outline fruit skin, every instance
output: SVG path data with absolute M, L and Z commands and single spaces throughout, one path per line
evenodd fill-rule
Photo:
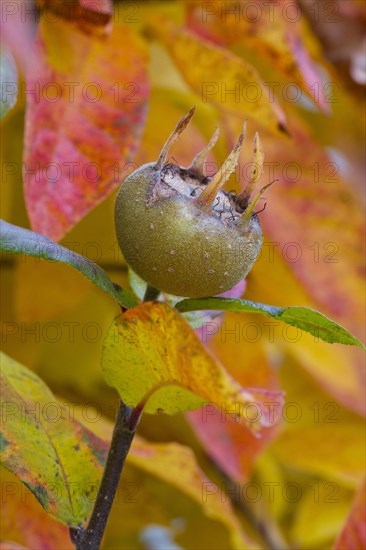
M 204 189 L 208 179 L 193 172 L 190 168 L 186 169 L 171 165 L 170 169 L 176 184 L 173 190 L 165 183 L 164 169 L 157 163 L 150 163 L 142 166 L 127 177 L 120 187 L 115 204 L 115 221 L 118 243 L 127 262 L 136 273 L 151 285 L 165 292 L 179 296 L 190 297 L 206 297 L 219 294 L 231 288 L 247 275 L 260 252 L 263 238 L 257 215 L 253 213 L 245 224 L 240 222 L 240 217 L 227 208 L 222 219 L 216 207 L 199 203 L 191 194 L 195 188 Z M 220 190 L 216 195 L 230 207 L 228 194 Z

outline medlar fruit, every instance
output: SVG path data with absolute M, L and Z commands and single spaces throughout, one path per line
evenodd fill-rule
M 168 149 L 179 137 L 194 114 L 195 106 L 179 123 L 166 142 L 157 161 L 143 165 L 128 176 L 122 184 L 118 192 L 115 205 L 115 223 L 118 242 L 125 259 L 132 269 L 150 285 L 162 291 L 179 296 L 192 297 L 205 297 L 221 293 L 231 288 L 247 275 L 256 259 L 261 248 L 263 238 L 258 218 L 253 209 L 259 198 L 268 185 L 259 191 L 253 199 L 249 200 L 263 163 L 263 154 L 258 134 L 255 138 L 254 168 L 247 188 L 238 195 L 220 190 L 235 168 L 241 149 L 245 133 L 245 126 L 234 148 L 214 177 L 207 177 L 204 172 L 204 163 L 207 155 L 218 139 L 217 130 L 205 149 L 196 156 L 190 167 L 186 168 L 167 162 Z

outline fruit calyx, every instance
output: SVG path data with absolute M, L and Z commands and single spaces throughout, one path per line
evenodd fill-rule
M 241 193 L 237 194 L 221 189 L 235 170 L 246 134 L 246 124 L 245 122 L 235 146 L 214 176 L 210 177 L 206 175 L 204 167 L 207 156 L 218 140 L 220 130 L 216 129 L 207 146 L 195 156 L 190 167 L 184 168 L 167 161 L 169 151 L 171 147 L 179 138 L 188 125 L 195 112 L 195 105 L 181 120 L 166 141 L 155 165 L 155 173 L 148 191 L 146 202 L 147 206 L 152 206 L 157 202 L 175 195 L 180 195 L 192 199 L 198 208 L 202 208 L 211 212 L 225 224 L 246 227 L 254 214 L 254 208 L 258 201 L 266 190 L 277 180 L 272 181 L 255 193 L 255 186 L 263 172 L 264 155 L 258 132 L 254 138 L 254 154 L 252 170 L 247 186 Z

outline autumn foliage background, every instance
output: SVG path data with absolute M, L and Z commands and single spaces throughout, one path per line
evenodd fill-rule
M 108 0 L 75 2 L 71 18 L 62 1 L 38 1 L 37 8 L 30 2 L 3 2 L 14 9 L 2 14 L 2 33 L 7 53 L 15 56 L 19 74 L 17 101 L 2 121 L 2 219 L 42 233 L 100 264 L 119 285 L 128 287 L 127 268 L 117 246 L 112 212 L 117 187 L 133 168 L 156 159 L 167 136 L 193 104 L 197 105 L 196 117 L 171 153 L 173 160 L 186 167 L 219 126 L 222 135 L 209 160 L 207 171 L 212 174 L 232 149 L 244 119 L 248 119 L 248 134 L 239 167 L 226 189 L 243 188 L 255 131 L 259 131 L 267 161 L 260 183 L 279 180 L 265 196 L 266 209 L 259 215 L 266 238 L 262 253 L 243 286 L 245 298 L 278 306 L 305 305 L 324 312 L 364 341 L 364 230 L 363 223 L 364 81 L 358 61 L 366 12 L 363 1 L 314 2 L 282 0 L 275 2 L 118 2 L 112 7 Z M 365 384 L 363 351 L 357 348 L 325 343 L 295 329 L 255 315 L 227 313 L 214 335 L 211 324 L 199 335 L 209 351 L 243 387 L 285 390 L 286 404 L 278 425 L 263 430 L 260 437 L 219 410 L 205 409 L 174 416 L 144 416 L 127 463 L 105 538 L 104 548 L 159 548 L 158 534 L 183 548 L 239 548 L 360 549 L 365 542 L 364 505 L 365 446 L 364 442 Z M 119 308 L 90 283 L 64 265 L 22 256 L 7 256 L 2 264 L 2 351 L 38 374 L 62 403 L 74 403 L 75 416 L 102 440 L 103 453 L 107 448 L 118 403 L 117 393 L 105 383 L 99 363 L 103 338 Z M 66 527 L 52 519 L 14 475 L 2 471 L 2 549 L 12 541 L 31 549 L 72 548 Z M 2 82 L 17 82 L 14 67 L 10 62 Z M 15 99 L 15 88 L 8 87 L 7 99 Z M 21 18 L 25 4 L 34 10 Z

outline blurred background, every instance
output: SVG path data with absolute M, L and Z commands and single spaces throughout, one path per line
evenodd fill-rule
M 213 174 L 232 149 L 244 120 L 248 120 L 246 140 L 238 167 L 225 189 L 239 191 L 247 183 L 255 132 L 259 132 L 266 158 L 260 184 L 279 179 L 261 201 L 259 214 L 265 238 L 262 254 L 247 278 L 244 298 L 277 306 L 304 305 L 324 312 L 365 342 L 364 248 L 365 46 L 365 3 L 357 0 L 319 1 L 297 0 L 216 2 L 154 1 L 135 2 L 39 1 L 2 2 L 1 28 L 3 44 L 1 66 L 3 119 L 1 123 L 2 153 L 1 217 L 9 222 L 44 234 L 101 265 L 119 285 L 128 286 L 127 268 L 117 246 L 113 217 L 114 197 L 121 181 L 133 168 L 156 159 L 168 135 L 193 104 L 198 105 L 194 120 L 171 152 L 171 160 L 186 167 L 219 126 L 222 134 L 207 163 L 207 174 Z M 203 494 L 195 501 L 173 485 L 130 463 L 123 480 L 138 485 L 138 503 L 115 505 L 104 548 L 241 548 L 233 534 L 239 524 L 255 548 L 362 548 L 345 537 L 350 512 L 359 534 L 362 530 L 359 503 L 365 471 L 364 440 L 365 374 L 362 350 L 322 342 L 295 329 L 254 315 L 229 313 L 221 319 L 221 329 L 205 345 L 243 386 L 285 390 L 287 403 L 280 426 L 268 430 L 258 439 L 246 428 L 227 419 L 205 418 L 201 411 L 186 415 L 143 417 L 139 432 L 146 440 L 159 443 L 176 442 L 193 449 L 199 468 L 227 494 L 229 520 L 220 522 L 208 507 Z M 61 401 L 94 408 L 105 417 L 99 431 L 108 439 L 118 400 L 116 392 L 105 384 L 99 363 L 103 337 L 119 309 L 96 288 L 66 266 L 24 256 L 7 256 L 1 264 L 2 351 L 39 374 Z M 49 519 L 34 500 L 8 501 L 3 538 L 33 548 L 67 548 L 65 529 Z M 28 522 L 15 520 L 19 506 Z

